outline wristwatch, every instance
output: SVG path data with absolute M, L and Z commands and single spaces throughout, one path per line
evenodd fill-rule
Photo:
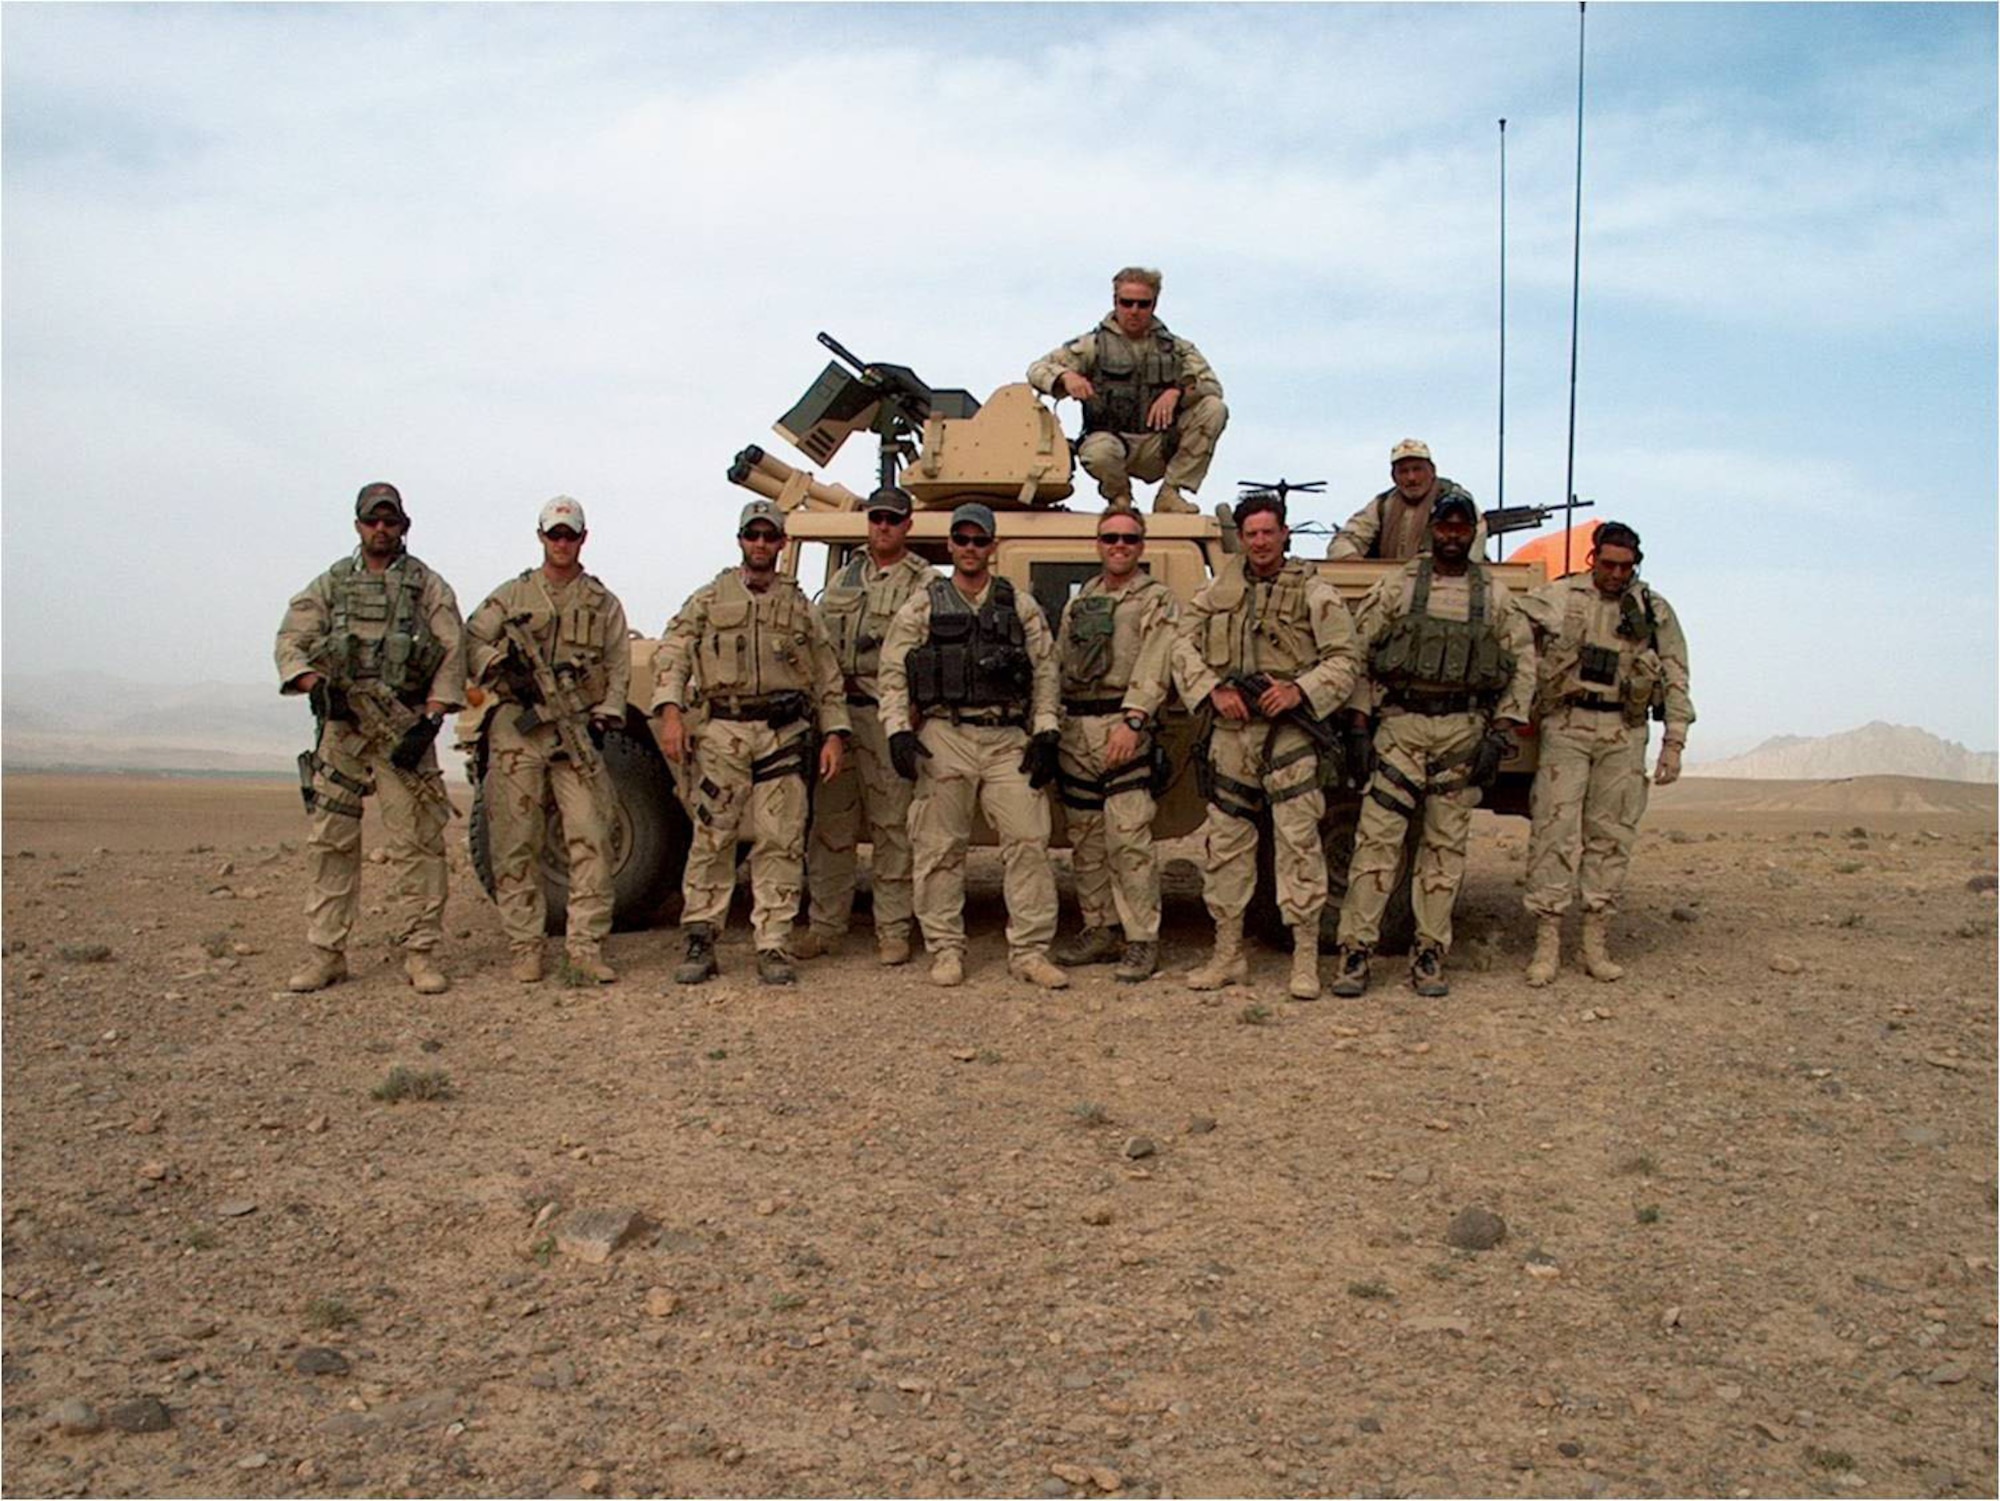
M 1127 710 L 1124 715 L 1124 722 L 1128 728 L 1136 732 L 1142 732 L 1146 730 L 1149 722 L 1148 716 L 1137 710 Z

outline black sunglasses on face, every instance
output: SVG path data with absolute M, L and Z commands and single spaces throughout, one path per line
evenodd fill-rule
M 542 533 L 549 540 L 559 542 L 573 542 L 579 539 L 580 533 L 566 527 L 558 527 Z
M 1129 309 L 1149 309 L 1155 306 L 1155 299 L 1130 299 L 1121 297 L 1117 299 L 1118 307 Z
M 870 524 L 881 525 L 899 525 L 908 518 L 902 513 L 886 511 L 875 511 L 868 514 L 868 520 Z
M 772 530 L 759 528 L 748 530 L 740 534 L 742 538 L 749 541 L 767 544 L 775 544 L 781 540 L 781 534 Z
M 393 529 L 399 528 L 404 524 L 401 519 L 393 516 L 370 516 L 359 519 L 361 525 L 369 527 L 385 527 Z
M 951 545 L 975 548 L 984 548 L 992 545 L 993 538 L 986 534 L 966 532 L 954 532 L 950 536 Z
M 1143 534 L 1135 531 L 1120 531 L 1098 533 L 1097 541 L 1105 544 L 1137 546 L 1145 540 Z

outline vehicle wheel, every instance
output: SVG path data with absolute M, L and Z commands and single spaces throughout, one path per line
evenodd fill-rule
M 615 930 L 650 927 L 668 900 L 678 891 L 691 838 L 691 827 L 674 789 L 671 775 L 648 734 L 626 726 L 607 733 L 603 757 L 615 794 L 615 814 L 611 830 Z M 546 824 L 541 865 L 549 933 L 564 931 L 567 900 L 567 855 L 562 841 L 560 818 L 552 799 L 545 809 Z M 469 825 L 470 854 L 475 871 L 490 896 L 493 892 L 490 819 L 486 807 L 490 767 L 476 787 Z

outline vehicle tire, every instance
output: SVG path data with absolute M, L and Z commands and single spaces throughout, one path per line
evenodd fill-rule
M 608 732 L 602 755 L 614 789 L 616 813 L 611 832 L 614 896 L 613 929 L 626 930 L 652 926 L 669 900 L 678 892 L 691 838 L 691 826 L 675 792 L 671 774 L 648 733 L 629 725 Z M 541 870 L 547 909 L 546 928 L 551 934 L 564 932 L 567 900 L 567 858 L 561 835 L 560 818 L 551 799 L 545 810 L 546 823 Z M 468 835 L 472 863 L 484 889 L 493 895 L 490 819 L 486 808 L 490 767 L 476 785 Z

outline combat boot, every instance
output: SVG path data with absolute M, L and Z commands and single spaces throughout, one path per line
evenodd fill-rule
M 795 937 L 792 952 L 800 960 L 813 960 L 833 953 L 841 935 L 838 930 L 820 927 L 815 925 Z
M 1433 946 L 1426 946 L 1418 950 L 1411 967 L 1411 985 L 1419 996 L 1434 998 L 1448 996 L 1450 988 L 1444 977 L 1442 951 Z
M 1104 497 L 1106 510 L 1111 511 L 1131 512 L 1134 508 L 1134 499 L 1128 482 L 1125 489 L 1115 494 L 1105 494 L 1100 490 Z
M 1607 951 L 1609 912 L 1585 912 L 1582 925 L 1582 954 L 1586 972 L 1593 978 L 1604 982 L 1616 981 L 1625 974 L 1624 967 L 1612 960 Z
M 404 969 L 410 984 L 419 994 L 435 995 L 447 992 L 450 987 L 449 978 L 436 966 L 428 950 L 412 950 L 406 956 Z
M 961 949 L 945 948 L 934 952 L 929 971 L 929 980 L 933 985 L 947 988 L 960 986 L 964 979 L 963 956 Z
M 1213 953 L 1206 964 L 1188 973 L 1186 980 L 1188 988 L 1199 991 L 1217 990 L 1232 984 L 1241 984 L 1247 982 L 1247 960 L 1242 949 L 1243 921 L 1239 916 L 1232 918 L 1217 918 Z
M 1088 926 L 1068 942 L 1057 947 L 1050 955 L 1056 963 L 1066 966 L 1079 966 L 1106 963 L 1119 959 L 1123 952 L 1122 934 L 1107 926 Z
M 1048 989 L 1068 988 L 1070 977 L 1040 952 L 1030 952 L 1009 960 L 1009 972 L 1015 978 Z
M 791 960 L 783 949 L 758 949 L 756 959 L 759 983 L 769 986 L 788 986 L 796 983 L 797 975 Z
M 714 946 L 714 930 L 711 924 L 698 922 L 686 927 L 686 950 L 684 959 L 674 972 L 674 983 L 682 985 L 689 985 L 701 983 L 718 975 L 719 969 Z
M 1370 985 L 1370 951 L 1365 948 L 1342 946 L 1336 952 L 1336 974 L 1330 990 L 1336 997 L 1355 998 L 1365 994 Z
M 1118 966 L 1114 972 L 1114 979 L 1120 983 L 1135 984 L 1149 980 L 1158 970 L 1158 946 L 1156 941 L 1134 940 L 1126 944 Z
M 541 981 L 544 975 L 544 964 L 542 948 L 537 944 L 516 946 L 512 951 L 510 971 L 513 980 L 523 984 L 533 984 Z
M 1541 988 L 1553 982 L 1560 967 L 1560 918 L 1542 917 L 1538 922 L 1534 953 L 1525 973 L 1526 982 L 1530 987 Z
M 598 984 L 613 984 L 619 979 L 618 972 L 604 960 L 599 946 L 595 944 L 579 944 L 568 951 L 566 958 L 570 968 L 585 978 Z
M 878 963 L 886 967 L 894 967 L 908 963 L 912 956 L 912 946 L 906 934 L 892 933 L 885 935 L 878 934 L 877 943 Z
M 1198 506 L 1187 499 L 1177 485 L 1163 483 L 1156 493 L 1152 509 L 1155 514 L 1192 514 L 1198 512 Z
M 1294 951 L 1287 992 L 1295 1000 L 1308 1001 L 1320 999 L 1321 988 L 1317 923 L 1316 919 L 1311 923 L 1293 927 Z
M 295 993 L 309 993 L 330 987 L 348 978 L 349 972 L 343 951 L 314 947 L 312 959 L 290 976 L 287 982 L 288 990 Z

